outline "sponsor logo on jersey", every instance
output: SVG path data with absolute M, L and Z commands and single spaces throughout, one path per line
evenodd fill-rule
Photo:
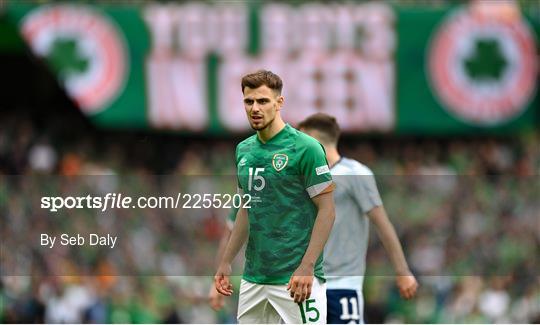
M 96 113 L 106 108 L 118 95 L 124 86 L 129 65 L 125 42 L 122 34 L 113 22 L 98 10 L 82 5 L 63 5 L 41 6 L 26 15 L 21 24 L 21 31 L 35 54 L 45 58 L 49 66 L 59 78 L 69 95 L 86 114 Z
M 321 174 L 329 173 L 330 171 L 328 165 L 322 165 L 324 166 L 317 167 L 315 170 L 317 175 L 323 175 Z
M 284 169 L 288 163 L 289 158 L 288 157 L 286 154 L 275 154 L 273 157 L 272 161 L 272 165 L 277 172 L 278 170 L 278 172 Z
M 247 161 L 248 160 L 244 157 L 242 158 L 241 158 L 238 164 L 238 166 L 242 166 L 246 165 Z
M 452 115 L 463 121 L 476 125 L 494 125 L 507 122 L 517 117 L 523 112 L 534 95 L 538 62 L 533 34 L 526 21 L 518 15 L 514 17 L 484 13 L 471 7 L 462 7 L 451 13 L 444 21 L 433 36 L 428 55 L 428 71 L 434 93 L 443 107 Z

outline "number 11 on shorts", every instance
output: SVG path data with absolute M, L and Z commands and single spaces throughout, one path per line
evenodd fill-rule
M 311 305 L 315 303 L 315 299 L 307 299 L 302 303 L 298 303 L 300 310 L 302 319 L 302 323 L 306 325 L 307 321 L 312 322 L 316 322 L 318 321 L 320 317 L 320 313 L 318 309 L 314 306 Z M 306 316 L 308 317 L 306 321 Z

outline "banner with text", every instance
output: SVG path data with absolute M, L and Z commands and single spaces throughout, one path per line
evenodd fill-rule
M 250 131 L 242 104 L 240 79 L 243 74 L 262 68 L 274 71 L 284 79 L 284 119 L 294 125 L 314 112 L 325 112 L 336 116 L 344 131 L 349 133 L 372 132 L 407 134 L 466 134 L 488 132 L 511 132 L 536 127 L 538 112 L 537 80 L 538 76 L 538 24 L 513 8 L 497 8 L 496 4 L 427 9 L 393 7 L 382 2 L 358 4 L 329 4 L 311 3 L 301 5 L 228 3 L 151 4 L 142 6 L 62 4 L 40 5 L 10 3 L 5 14 L 16 25 L 34 53 L 45 60 L 64 86 L 68 94 L 95 123 L 104 127 L 169 129 L 184 132 L 224 134 Z

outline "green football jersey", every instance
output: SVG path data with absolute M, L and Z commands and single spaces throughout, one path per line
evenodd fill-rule
M 317 140 L 295 129 L 287 124 L 283 129 L 266 143 L 262 143 L 256 133 L 236 146 L 236 159 L 239 191 L 251 194 L 250 209 L 247 208 L 249 224 L 249 237 L 245 255 L 246 259 L 243 277 L 246 281 L 263 284 L 286 284 L 299 265 L 308 247 L 317 213 L 317 209 L 311 199 L 333 185 L 331 176 L 323 147 Z M 324 280 L 322 254 L 315 264 L 314 275 Z

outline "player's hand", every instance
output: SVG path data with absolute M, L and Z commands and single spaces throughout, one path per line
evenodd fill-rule
M 313 268 L 308 266 L 300 265 L 296 271 L 293 274 L 288 284 L 287 289 L 290 293 L 290 295 L 294 300 L 295 303 L 300 303 L 304 301 L 310 297 L 313 283 Z
M 214 278 L 214 282 L 217 292 L 223 295 L 227 296 L 231 296 L 233 292 L 233 288 L 230 282 L 230 276 L 232 269 L 230 264 L 221 264 L 218 269 Z
M 404 275 L 400 275 L 396 276 L 396 284 L 399 290 L 401 297 L 408 300 L 409 299 L 413 298 L 416 294 L 418 286 L 418 283 L 414 275 L 410 274 Z
M 216 311 L 219 311 L 224 305 L 224 296 L 218 292 L 215 285 L 212 285 L 209 292 L 208 296 L 208 300 L 210 307 Z

